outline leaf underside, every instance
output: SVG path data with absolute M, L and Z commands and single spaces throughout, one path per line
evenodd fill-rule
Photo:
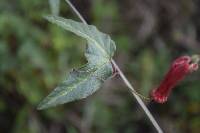
M 111 38 L 107 35 L 98 31 L 96 27 L 91 25 L 88 25 L 68 19 L 65 19 L 61 17 L 53 16 L 47 16 L 46 19 L 53 23 L 54 23 L 63 28 L 74 33 L 79 36 L 85 38 L 87 41 L 87 45 L 85 55 L 88 61 L 88 63 L 82 67 L 78 69 L 71 71 L 69 75 L 67 80 L 58 85 L 53 92 L 52 92 L 39 104 L 38 109 L 44 109 L 46 108 L 55 106 L 59 104 L 62 104 L 76 100 L 82 99 L 92 94 L 100 88 L 102 84 L 107 79 L 112 75 L 113 71 L 111 61 L 112 56 L 113 56 L 116 49 L 116 47 L 114 41 L 110 39 Z

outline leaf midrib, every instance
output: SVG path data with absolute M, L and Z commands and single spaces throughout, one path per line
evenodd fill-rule
M 98 71 L 98 70 L 102 68 L 102 66 L 103 66 L 108 63 L 110 62 L 106 62 L 101 65 L 99 66 L 98 67 L 94 72 L 90 72 L 92 73 L 88 75 L 87 78 L 81 78 L 84 80 L 79 79 L 81 80 L 77 83 L 74 83 L 73 86 L 69 87 L 70 89 L 71 87 L 71 89 L 67 91 L 63 93 L 57 97 L 55 97 L 50 101 L 53 102 L 57 100 L 57 99 L 65 95 L 66 95 L 71 91 L 72 91 L 73 88 L 76 88 L 74 86 L 77 86 L 89 79 L 92 75 L 93 74 Z

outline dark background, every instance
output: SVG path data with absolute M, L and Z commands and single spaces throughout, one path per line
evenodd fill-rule
M 0 133 L 76 133 L 80 132 L 85 133 L 155 133 L 156 131 L 128 89 L 123 83 L 119 77 L 107 81 L 99 91 L 86 99 L 66 104 L 53 108 L 42 111 L 35 110 L 37 106 L 42 99 L 55 88 L 57 84 L 61 82 L 72 68 L 76 68 L 85 63 L 84 52 L 86 41 L 46 21 L 42 16 L 51 13 L 49 6 L 49 2 L 44 0 L 1 0 L 0 3 Z M 144 95 L 148 96 L 150 90 L 157 86 L 168 69 L 172 60 L 182 55 L 187 55 L 198 54 L 200 49 L 200 1 L 196 0 L 73 0 L 74 4 L 84 17 L 89 24 L 95 25 L 103 32 L 110 34 L 112 38 L 116 43 L 117 49 L 114 59 L 137 90 Z M 176 86 L 167 103 L 163 104 L 147 103 L 148 108 L 150 109 L 162 128 L 167 133 L 200 133 L 200 92 L 199 88 L 200 84 L 200 73 L 197 71 L 189 76 L 177 86 Z M 61 0 L 61 6 L 60 15 L 64 17 L 80 21 L 77 17 L 71 10 L 65 1 Z

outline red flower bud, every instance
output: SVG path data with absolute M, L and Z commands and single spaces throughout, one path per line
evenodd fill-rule
M 193 56 L 192 58 L 188 56 L 182 56 L 178 58 L 172 63 L 170 69 L 166 75 L 164 79 L 161 83 L 157 89 L 152 90 L 151 94 L 150 92 L 151 99 L 155 101 L 155 102 L 162 103 L 166 102 L 171 91 L 176 85 L 179 81 L 183 80 L 186 75 L 192 72 L 197 70 L 198 68 L 198 61 L 200 60 L 195 60 L 197 61 L 193 62 Z

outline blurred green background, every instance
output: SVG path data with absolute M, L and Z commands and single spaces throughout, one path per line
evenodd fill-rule
M 1 0 L 0 3 L 0 133 L 109 133 L 155 133 L 156 131 L 125 85 L 124 85 L 119 76 L 107 81 L 98 92 L 84 100 L 78 101 L 41 111 L 36 110 L 38 103 L 60 83 L 64 79 L 72 68 L 76 68 L 85 63 L 84 52 L 86 41 L 70 33 L 55 25 L 51 24 L 44 19 L 43 15 L 51 14 L 49 1 L 41 0 Z M 200 53 L 200 1 L 196 0 L 132 0 L 72 0 L 73 3 L 85 18 L 89 24 L 95 25 L 103 32 L 110 34 L 117 46 L 117 51 L 114 58 L 119 65 L 138 91 L 144 95 L 148 96 L 150 90 L 157 86 L 169 67 L 171 61 L 181 55 L 188 55 Z M 166 104 L 147 103 L 148 108 L 150 109 L 162 128 L 167 133 L 200 133 L 200 92 L 199 88 L 200 84 L 200 72 L 195 72 L 189 76 L 176 87 Z M 60 5 L 60 15 L 64 17 L 80 21 L 77 17 L 71 10 L 65 1 L 61 0 Z

